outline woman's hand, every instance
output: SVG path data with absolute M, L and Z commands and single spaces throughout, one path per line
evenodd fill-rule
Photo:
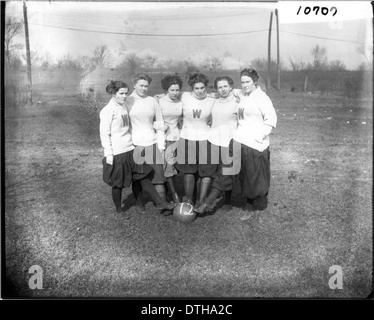
M 257 142 L 262 143 L 263 143 L 263 141 L 271 132 L 273 128 L 271 125 L 265 124 L 264 124 L 259 132 L 257 132 L 255 139 Z
M 212 93 L 208 93 L 207 96 L 212 98 L 217 99 L 219 98 L 219 96 L 218 92 L 210 92 Z
M 232 93 L 236 99 L 236 103 L 240 103 L 240 98 L 241 90 L 239 89 L 234 89 L 233 88 Z
M 154 121 L 153 126 L 154 129 L 158 131 L 166 132 L 167 131 L 169 127 L 168 125 L 163 122 L 165 121 Z
M 110 155 L 106 157 L 106 161 L 108 163 L 106 164 L 113 165 L 113 155 Z
M 260 132 L 258 132 L 255 137 L 255 141 L 260 142 L 258 143 L 263 143 L 263 141 L 265 138 L 265 134 L 264 134 Z
M 158 139 L 160 140 L 157 142 L 157 146 L 160 151 L 164 151 L 165 149 L 166 144 L 165 140 Z
M 155 96 L 154 94 L 154 97 L 157 101 L 158 103 L 160 98 L 161 99 L 164 95 L 165 97 L 165 94 L 156 94 Z

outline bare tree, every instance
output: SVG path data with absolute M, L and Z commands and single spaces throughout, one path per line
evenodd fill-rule
M 339 60 L 334 60 L 329 63 L 329 70 L 334 71 L 342 71 L 346 70 L 346 66 Z
M 92 65 L 92 58 L 91 58 L 88 56 L 80 56 L 77 58 L 77 62 L 80 67 L 84 70 L 89 70 Z
M 252 60 L 250 64 L 256 71 L 267 71 L 268 67 L 268 62 L 266 59 L 262 58 L 263 59 L 258 58 L 253 60 Z M 273 60 L 271 60 L 270 66 L 270 70 L 274 73 L 277 69 L 277 61 Z M 281 62 L 280 64 L 280 68 L 283 69 L 282 64 Z
M 181 61 L 177 61 L 175 65 L 175 69 L 177 70 L 181 70 L 181 72 L 184 76 L 186 80 L 188 79 L 190 75 L 196 72 L 199 72 L 199 69 L 193 61 L 189 58 Z
M 47 51 L 45 52 L 43 52 L 45 53 L 41 55 L 41 67 L 44 69 L 46 69 L 53 64 L 52 58 L 50 53 Z
M 74 59 L 73 58 L 70 53 L 69 53 L 65 55 L 60 59 L 58 60 L 57 64 L 58 68 L 69 69 L 80 69 L 80 67 L 78 61 Z
M 158 58 L 155 54 L 149 53 L 147 53 L 144 58 L 144 64 L 148 72 L 153 68 L 156 63 L 158 59 Z
M 42 57 L 39 51 L 35 50 L 30 50 L 30 57 L 32 66 L 39 66 L 41 65 Z M 22 56 L 22 57 L 25 61 L 27 59 L 26 54 L 27 53 L 23 53 Z
M 208 57 L 208 58 L 204 60 L 203 65 L 204 68 L 210 70 L 210 71 L 214 71 L 216 73 L 222 66 L 223 59 L 218 57 Z
M 5 54 L 7 61 L 9 67 L 11 64 L 11 53 L 13 49 L 19 48 L 20 45 L 15 43 L 14 38 L 18 35 L 24 34 L 23 33 L 23 22 L 18 20 L 11 16 L 6 17 L 5 27 L 4 44 Z
M 125 55 L 124 64 L 130 75 L 131 76 L 135 75 L 138 69 L 142 66 L 142 61 L 140 57 L 134 52 L 130 52 Z
M 318 45 L 316 45 L 311 51 L 311 52 L 313 59 L 313 69 L 316 70 L 320 70 L 327 69 L 327 59 L 326 55 L 327 51 L 325 47 L 321 47 Z
M 373 47 L 371 46 L 361 46 L 357 48 L 357 52 L 365 57 L 365 62 L 363 62 L 358 66 L 358 70 L 362 71 L 363 70 L 372 70 L 373 68 L 373 59 L 372 61 Z
M 305 62 L 302 61 L 298 58 L 289 56 L 289 61 L 292 71 L 299 71 L 305 69 L 306 66 Z
M 169 58 L 164 61 L 158 62 L 159 65 L 162 65 L 162 68 L 165 69 L 166 72 L 168 72 L 173 69 L 177 69 L 175 68 L 176 62 L 174 59 L 170 58 Z
M 107 46 L 105 45 L 99 45 L 94 49 L 93 53 L 92 64 L 95 66 L 104 66 L 110 57 L 110 52 Z

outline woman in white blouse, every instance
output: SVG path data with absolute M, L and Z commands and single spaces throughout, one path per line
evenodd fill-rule
M 239 94 L 240 102 L 238 108 L 238 127 L 234 132 L 233 141 L 241 144 L 241 167 L 239 175 L 241 194 L 246 197 L 246 202 L 245 211 L 241 219 L 246 220 L 258 216 L 259 212 L 267 208 L 270 183 L 270 164 L 269 135 L 277 123 L 277 116 L 271 100 L 266 93 L 261 90 L 257 83 L 259 76 L 255 69 L 248 68 L 241 71 L 240 76 L 242 88 Z
M 166 128 L 164 124 L 161 108 L 156 99 L 148 95 L 148 89 L 152 79 L 148 74 L 141 73 L 134 76 L 133 82 L 134 90 L 125 102 L 128 108 L 131 125 L 132 140 L 135 147 L 134 153 L 135 161 L 140 163 L 144 161 L 148 164 L 152 165 L 154 171 L 151 175 L 151 180 L 155 187 L 159 195 L 164 202 L 166 201 L 165 180 L 163 169 L 163 157 L 162 152 L 165 148 L 165 132 Z M 138 184 L 133 191 L 139 207 L 141 211 L 144 211 L 144 206 L 142 202 L 142 190 Z M 169 203 L 167 207 L 171 210 L 175 205 Z
M 184 186 L 185 196 L 183 200 L 193 204 L 193 197 L 196 180 L 200 180 L 200 191 L 197 196 L 196 207 L 198 207 L 206 198 L 212 179 L 215 177 L 218 164 L 211 163 L 211 145 L 208 139 L 209 134 L 212 108 L 215 99 L 207 95 L 207 87 L 209 80 L 205 74 L 195 73 L 190 76 L 188 82 L 193 92 L 183 92 L 181 99 L 183 106 L 183 125 L 180 134 L 177 151 L 177 162 L 175 166 L 178 170 L 184 174 Z

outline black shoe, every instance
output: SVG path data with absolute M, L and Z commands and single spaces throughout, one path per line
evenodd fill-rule
M 160 210 L 173 210 L 175 208 L 176 204 L 174 203 L 163 202 L 163 203 L 156 205 L 156 208 Z
M 207 204 L 203 202 L 203 203 L 198 206 L 194 207 L 193 211 L 199 214 L 202 214 L 208 211 L 208 206 Z
M 224 204 L 221 209 L 224 211 L 228 212 L 228 211 L 232 210 L 232 205 L 230 204 Z
M 171 210 L 161 210 L 161 214 L 164 216 L 169 216 L 173 214 L 173 211 Z
M 116 210 L 117 214 L 121 214 L 125 219 L 129 219 L 130 217 L 129 213 L 124 210 L 124 208 L 119 208 L 121 209 Z
M 208 211 L 213 211 L 214 209 L 222 198 L 218 198 L 214 200 L 213 203 L 212 202 L 209 206 L 208 204 Z

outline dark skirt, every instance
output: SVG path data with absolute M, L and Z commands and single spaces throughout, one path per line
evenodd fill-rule
M 239 174 L 239 178 L 241 190 L 241 194 L 246 197 L 251 205 L 253 210 L 265 210 L 267 206 L 268 200 L 267 198 L 270 185 L 270 152 L 269 147 L 262 152 L 259 151 L 242 144 L 241 149 L 241 169 Z
M 133 152 L 136 154 L 135 159 L 136 162 L 140 163 L 144 162 L 149 165 L 153 168 L 153 172 L 151 172 L 149 177 L 153 185 L 154 184 L 162 184 L 165 182 L 164 171 L 164 156 L 158 148 L 156 143 L 148 147 L 140 146 L 136 146 L 136 151 Z
M 197 141 L 180 138 L 178 142 L 177 153 L 177 161 L 175 167 L 178 171 L 184 174 L 198 174 L 199 177 L 207 177 L 214 178 L 216 175 L 219 163 L 219 158 L 217 154 L 216 150 L 212 149 L 212 145 L 208 140 L 201 141 Z
M 133 150 L 127 152 L 116 155 L 113 156 L 113 165 L 109 165 L 106 161 L 106 157 L 104 157 L 102 161 L 103 167 L 103 179 L 105 183 L 112 187 L 121 188 L 128 188 L 133 180 L 140 180 L 144 178 L 153 172 L 153 167 L 145 163 L 141 164 L 137 164 L 134 160 L 133 154 Z

